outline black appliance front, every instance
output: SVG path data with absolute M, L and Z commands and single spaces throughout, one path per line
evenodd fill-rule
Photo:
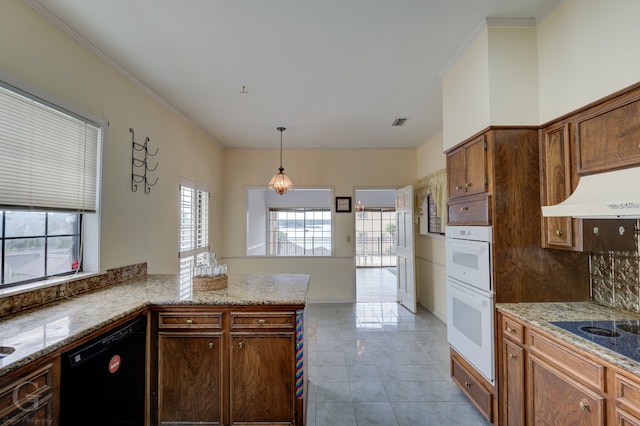
M 90 425 L 101 426 L 143 426 L 144 420 L 146 337 L 146 317 L 139 317 L 85 344 L 62 355 L 60 418 L 62 426 Z

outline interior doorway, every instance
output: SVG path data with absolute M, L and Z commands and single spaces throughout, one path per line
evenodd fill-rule
M 377 189 L 355 190 L 355 254 L 356 276 L 356 302 L 397 302 L 396 234 L 395 197 L 395 190 Z

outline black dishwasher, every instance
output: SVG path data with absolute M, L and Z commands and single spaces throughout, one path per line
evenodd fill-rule
M 62 355 L 60 407 L 60 426 L 90 425 L 103 426 L 130 425 L 140 426 L 144 424 L 146 337 L 146 317 L 140 317 L 104 334 L 97 338 Z

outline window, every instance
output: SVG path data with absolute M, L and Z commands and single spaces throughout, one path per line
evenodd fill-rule
M 442 222 L 441 218 L 438 213 L 437 206 L 435 199 L 432 193 L 427 194 L 428 225 L 428 232 L 441 234 L 443 233 L 441 224 Z
M 261 188 L 247 188 L 247 225 L 246 244 L 248 256 L 332 256 L 332 190 L 323 188 L 295 188 L 289 191 L 283 196 L 278 195 L 261 186 Z
M 0 82 L 0 288 L 30 282 L 44 280 L 54 276 L 69 274 L 83 270 L 85 265 L 90 265 L 88 270 L 99 270 L 99 263 L 97 246 L 99 222 L 97 218 L 102 126 L 96 122 L 4 82 Z M 91 253 L 86 258 L 81 247 L 89 245 Z M 89 242 L 85 241 L 84 226 L 89 226 Z
M 74 272 L 80 267 L 80 225 L 81 215 L 76 213 L 43 212 L 23 211 L 0 211 L 0 225 L 1 251 L 3 257 L 1 284 L 6 285 L 34 281 L 47 277 Z
M 209 194 L 207 186 L 182 178 L 180 188 L 180 214 L 179 247 L 180 271 L 181 275 L 190 275 L 193 266 L 200 260 L 204 258 L 205 253 L 209 252 L 210 248 L 209 241 Z
M 331 256 L 331 209 L 284 208 L 270 209 L 269 218 L 269 255 L 274 256 Z

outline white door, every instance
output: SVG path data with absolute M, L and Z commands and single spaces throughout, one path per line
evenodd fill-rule
M 415 276 L 415 256 L 413 222 L 413 187 L 410 185 L 396 190 L 395 203 L 396 212 L 397 258 L 397 293 L 399 302 L 413 313 L 417 312 L 417 300 Z

